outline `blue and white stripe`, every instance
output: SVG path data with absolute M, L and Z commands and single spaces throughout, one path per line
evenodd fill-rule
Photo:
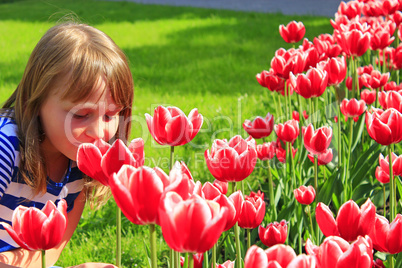
M 17 127 L 14 121 L 10 118 L 0 117 L 0 222 L 5 222 L 11 224 L 12 217 L 14 209 L 19 205 L 23 205 L 27 207 L 36 207 L 41 209 L 49 199 L 57 204 L 62 199 L 66 199 L 68 206 L 68 213 L 73 207 L 74 201 L 84 187 L 84 181 L 82 178 L 82 174 L 79 170 L 75 162 L 71 162 L 62 182 L 58 183 L 49 180 L 47 187 L 47 192 L 44 194 L 34 195 L 31 187 L 26 184 L 22 179 L 18 177 L 19 151 L 19 144 L 17 134 Z M 18 246 L 12 239 L 4 229 L 0 225 L 0 252 L 11 250 L 18 247 Z

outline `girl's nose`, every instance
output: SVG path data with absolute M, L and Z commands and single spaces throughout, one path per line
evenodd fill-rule
M 88 136 L 95 140 L 101 139 L 104 140 L 105 135 L 106 123 L 100 118 L 97 120 L 96 120 L 93 122 L 87 127 L 86 134 Z

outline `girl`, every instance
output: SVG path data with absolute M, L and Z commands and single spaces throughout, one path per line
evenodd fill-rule
M 125 55 L 105 33 L 87 25 L 68 23 L 55 26 L 48 30 L 36 46 L 30 57 L 21 82 L 0 111 L 0 220 L 11 224 L 13 210 L 19 205 L 34 206 L 41 209 L 48 199 L 56 203 L 64 198 L 68 205 L 68 226 L 61 243 L 46 253 L 47 264 L 54 265 L 75 230 L 80 218 L 86 201 L 105 200 L 107 193 L 106 188 L 85 177 L 78 169 L 75 161 L 79 144 L 93 142 L 100 139 L 110 142 L 118 138 L 125 141 L 129 138 L 131 123 L 130 119 L 134 92 L 132 76 Z M 28 251 L 18 247 L 4 229 L 0 226 L 0 267 L 40 267 L 40 252 Z M 116 267 L 112 265 L 96 263 L 87 263 L 76 267 Z

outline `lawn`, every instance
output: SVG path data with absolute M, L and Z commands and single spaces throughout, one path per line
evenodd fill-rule
M 169 148 L 158 145 L 154 142 L 147 128 L 144 113 L 153 114 L 153 109 L 159 105 L 180 107 L 187 115 L 195 106 L 204 117 L 203 127 L 192 143 L 176 150 L 177 159 L 185 161 L 195 178 L 203 182 L 214 180 L 205 164 L 204 151 L 209 148 L 215 138 L 230 138 L 237 134 L 247 136 L 241 125 L 245 119 L 251 119 L 258 115 L 264 116 L 269 112 L 275 114 L 272 97 L 255 79 L 256 74 L 269 67 L 271 58 L 279 47 L 289 48 L 278 33 L 279 24 L 287 24 L 290 20 L 303 21 L 306 28 L 306 37 L 310 40 L 322 33 L 332 33 L 329 18 L 308 16 L 292 16 L 183 7 L 144 5 L 126 2 L 90 1 L 47 1 L 14 1 L 0 4 L 0 102 L 4 101 L 13 92 L 22 76 L 28 57 L 36 44 L 45 31 L 58 21 L 74 19 L 94 26 L 105 32 L 122 48 L 129 58 L 135 85 L 135 95 L 132 138 L 141 137 L 146 141 L 146 166 L 158 166 L 168 172 Z M 67 266 L 89 261 L 115 262 L 114 244 L 115 232 L 115 203 L 111 199 L 105 206 L 96 211 L 86 208 L 79 226 L 58 262 L 58 266 Z M 146 228 L 133 225 L 123 217 L 123 267 L 147 267 L 144 241 L 148 241 Z M 160 265 L 164 265 L 167 247 L 160 238 L 158 243 Z M 251 184 L 258 183 L 260 173 L 254 172 L 246 181 Z

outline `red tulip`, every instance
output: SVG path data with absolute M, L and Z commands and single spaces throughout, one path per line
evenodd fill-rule
M 97 140 L 94 144 L 84 143 L 79 146 L 77 154 L 77 164 L 79 169 L 87 175 L 92 178 L 107 186 L 109 185 L 109 180 L 113 173 L 117 173 L 123 165 L 130 165 L 134 167 L 138 167 L 144 165 L 144 142 L 141 137 L 133 140 L 128 147 L 124 144 L 122 140 L 118 139 L 114 142 L 112 146 L 102 140 Z
M 380 2 L 375 1 L 371 1 L 364 4 L 362 11 L 363 15 L 370 17 L 378 17 L 383 15 L 382 6 Z
M 385 267 L 382 260 L 380 259 L 376 259 L 373 263 L 373 268 L 385 268 Z
M 225 195 L 226 195 L 226 194 L 228 190 L 228 184 L 227 182 L 223 182 L 218 180 L 214 180 L 213 185 L 217 188 L 218 188 L 221 193 Z
M 279 32 L 285 42 L 290 43 L 296 43 L 298 42 L 304 37 L 305 33 L 305 27 L 302 22 L 301 22 L 292 21 L 287 24 L 287 26 L 281 25 L 279 27 Z
M 325 205 L 321 203 L 318 204 L 316 210 L 316 218 L 318 225 L 325 236 L 339 236 L 348 241 L 354 241 L 359 236 L 363 236 L 368 234 L 371 228 L 373 228 L 375 221 L 375 207 L 369 198 L 360 208 L 357 205 L 352 199 L 342 205 L 339 210 L 336 220 L 336 222 L 329 208 Z
M 337 13 L 341 15 L 346 15 L 348 19 L 352 19 L 358 16 L 360 17 L 362 11 L 363 5 L 364 4 L 357 2 L 359 1 L 350 1 L 346 2 L 346 3 L 342 1 L 339 6 L 338 9 Z
M 317 49 L 318 53 L 322 56 L 319 58 L 323 59 L 332 58 L 338 57 L 342 50 L 340 46 L 337 43 L 336 45 L 332 39 L 332 41 L 328 40 L 322 40 L 318 38 L 315 37 L 313 41 L 314 43 L 314 47 Z
M 287 121 L 283 124 L 279 123 L 274 126 L 275 131 L 279 139 L 285 142 L 288 142 L 293 143 L 297 138 L 299 134 L 299 125 L 297 121 L 292 119 L 292 120 Z
M 387 47 L 394 41 L 395 37 L 394 37 L 385 29 L 381 28 L 377 28 L 372 34 L 370 38 L 370 49 L 373 50 L 381 50 L 386 48 Z
M 341 113 L 345 116 L 346 120 L 350 117 L 352 117 L 355 122 L 357 121 L 359 117 L 366 109 L 366 105 L 364 101 L 353 98 L 349 100 L 347 99 L 342 100 L 340 107 Z
M 284 244 L 287 238 L 288 230 L 287 223 L 284 219 L 280 223 L 276 222 L 270 223 L 264 228 L 261 224 L 259 227 L 258 230 L 259 237 L 262 243 L 267 246 L 270 247 L 277 244 Z
M 245 258 L 244 268 L 254 268 L 259 267 L 263 268 L 268 267 L 268 260 L 267 255 L 264 250 L 259 247 L 255 245 L 252 245 L 247 251 Z
M 345 83 L 346 86 L 349 91 L 353 90 L 353 81 L 352 77 L 347 77 Z M 361 90 L 363 87 L 362 80 L 361 76 L 358 77 L 358 81 L 359 89 Z
M 341 268 L 345 267 L 352 268 L 371 268 L 373 263 L 372 242 L 369 236 L 364 237 L 360 236 L 351 244 L 339 237 L 330 236 L 325 239 L 319 247 L 311 246 L 311 241 L 306 241 L 306 250 L 308 254 L 317 257 L 318 267 L 328 268 L 332 267 L 337 268 Z
M 168 177 L 161 169 L 157 168 L 152 169 L 148 167 L 144 166 L 137 169 L 128 165 L 124 165 L 117 174 L 113 174 L 109 181 L 111 191 L 117 204 L 120 208 L 125 216 L 133 223 L 142 225 L 153 224 L 159 224 L 159 219 L 158 215 L 159 203 L 165 188 L 170 183 Z
M 194 263 L 194 267 L 192 268 L 203 268 L 204 253 L 197 253 L 193 255 Z M 182 268 L 186 259 L 182 256 L 180 256 L 180 264 Z
M 273 129 L 274 123 L 274 117 L 269 113 L 268 112 L 264 119 L 263 117 L 257 116 L 253 121 L 247 120 L 244 121 L 243 126 L 247 133 L 255 139 L 259 139 L 261 138 L 268 137 L 271 133 Z
M 399 7 L 399 3 L 398 0 L 383 0 L 382 3 L 382 7 L 383 15 L 385 16 L 393 14 L 397 11 Z
M 254 169 L 257 158 L 257 153 L 255 147 L 255 140 L 250 137 L 248 139 L 244 140 L 241 136 L 237 135 L 228 142 L 225 140 L 216 139 L 213 144 L 211 150 L 206 150 L 204 154 L 208 168 L 212 175 L 218 180 L 227 182 L 234 181 L 241 181 L 250 175 Z
M 375 140 L 378 144 L 387 145 L 395 143 L 399 143 L 402 139 L 402 114 L 393 108 L 385 110 L 384 112 L 378 109 L 371 113 L 367 111 L 365 120 L 366 124 L 367 130 L 371 138 Z
M 216 264 L 216 268 L 234 268 L 235 266 L 235 261 L 232 261 L 228 260 L 222 264 Z
M 361 99 L 368 105 L 370 105 L 375 102 L 376 98 L 376 92 L 375 90 L 363 89 L 365 90 L 361 91 Z
M 310 185 L 307 187 L 303 185 L 298 188 L 294 190 L 294 194 L 295 198 L 300 204 L 307 205 L 311 204 L 314 201 L 316 194 L 314 187 Z
M 269 143 L 265 143 L 257 145 L 257 155 L 259 159 L 263 161 L 267 160 L 271 160 L 275 155 L 276 150 L 277 146 L 275 142 L 267 142 Z
M 260 85 L 267 88 L 271 91 L 278 92 L 280 92 L 284 90 L 284 86 L 285 80 L 276 75 L 272 69 L 269 72 L 265 70 L 255 76 Z
M 293 249 L 289 246 L 281 244 L 277 244 L 265 250 L 268 260 L 268 266 L 265 267 L 276 267 L 280 268 L 291 267 L 290 264 L 296 257 L 296 254 Z
M 379 182 L 384 184 L 389 183 L 390 179 L 389 172 L 388 170 L 388 173 L 383 170 L 380 166 L 377 166 L 375 172 L 375 176 L 376 178 Z
M 67 228 L 67 205 L 66 200 L 62 199 L 58 202 L 57 206 L 51 201 L 47 201 L 44 207 L 40 210 L 35 207 L 27 207 L 20 205 L 14 211 L 12 217 L 12 227 L 8 223 L 2 222 L 0 223 L 15 242 L 22 248 L 29 250 L 46 250 L 56 247 L 61 241 Z
M 199 114 L 197 109 L 195 108 L 190 112 L 188 118 L 178 107 L 168 107 L 158 106 L 154 111 L 154 117 L 148 114 L 145 114 L 148 127 L 149 130 L 156 142 L 162 145 L 178 146 L 183 145 L 191 141 L 199 131 L 203 122 L 203 116 Z
M 392 161 L 391 159 L 393 170 L 393 175 L 396 176 L 401 176 L 402 174 L 402 155 L 400 156 L 399 156 L 394 153 L 392 153 Z M 380 153 L 379 159 L 379 163 L 381 168 L 389 175 L 389 155 L 388 155 L 384 158 L 385 157 L 381 154 Z
M 172 169 L 169 174 L 168 181 L 169 181 L 164 189 L 164 195 L 168 192 L 175 192 L 180 195 L 183 200 L 186 200 L 192 196 L 192 195 L 197 194 L 204 197 L 204 193 L 202 191 L 202 186 L 200 181 L 195 182 L 193 179 L 191 174 L 184 162 L 179 162 L 177 161 Z M 161 199 L 165 198 L 162 195 Z M 160 169 L 156 169 L 157 172 Z M 158 175 L 161 176 L 162 173 Z
M 257 195 L 253 195 L 248 196 L 246 195 L 243 203 L 241 209 L 238 221 L 238 225 L 242 228 L 251 229 L 255 228 L 259 225 L 260 225 L 263 219 L 264 219 L 266 206 L 262 194 L 262 197 Z
M 331 58 L 326 61 L 321 62 L 317 67 L 327 72 L 328 76 L 328 86 L 341 84 L 340 83 L 345 79 L 347 70 L 346 66 L 346 62 L 344 58 L 344 57 L 336 57 Z
M 402 20 L 402 12 L 400 11 L 396 11 L 395 13 L 390 16 L 391 21 L 393 21 L 396 25 L 397 27 L 401 24 Z
M 402 214 L 397 214 L 395 218 L 391 224 L 389 224 L 389 221 L 384 217 L 377 214 L 376 215 L 375 227 L 371 231 L 370 236 L 373 241 L 373 246 L 376 250 L 392 254 L 396 254 L 402 252 L 402 241 L 400 237 L 402 233 Z
M 290 83 L 296 92 L 303 97 L 307 99 L 309 98 L 321 96 L 324 92 L 328 84 L 328 72 L 315 68 L 310 68 L 306 74 L 301 74 L 294 76 L 291 72 L 289 79 L 290 79 Z
M 378 92 L 378 100 L 380 104 L 384 109 L 393 108 L 399 111 L 400 112 L 402 112 L 402 91 L 380 91 L 382 92 Z
M 206 200 L 195 194 L 185 201 L 176 192 L 168 192 L 165 197 L 161 202 L 159 209 L 159 215 L 163 237 L 170 248 L 176 251 L 181 252 L 201 253 L 209 250 L 218 240 L 224 229 L 226 222 L 226 208 L 221 208 L 215 201 Z
M 317 162 L 318 166 L 325 165 L 331 162 L 333 158 L 333 156 L 332 149 L 327 149 L 324 153 L 318 154 L 317 158 Z M 314 155 L 310 154 L 307 155 L 311 162 L 314 163 Z
M 394 54 L 392 58 L 391 59 L 393 68 L 396 69 L 401 69 L 402 67 L 402 44 L 399 45 L 399 46 L 395 48 Z
M 244 201 L 241 191 L 238 191 L 233 193 L 228 197 L 222 194 L 212 200 L 216 202 L 222 207 L 226 207 L 227 208 L 226 219 L 226 224 L 224 230 L 225 231 L 227 231 L 233 227 L 236 223 L 237 222 L 240 215 L 241 208 Z
M 292 50 L 281 52 L 277 51 L 276 55 L 272 58 L 271 63 L 271 67 L 275 75 L 276 75 L 284 79 L 288 79 L 290 73 L 297 74 L 303 72 L 305 65 L 304 53 L 298 51 Z
M 279 143 L 278 141 L 278 146 L 276 148 L 275 154 L 278 160 L 282 163 L 286 163 L 286 149 L 282 148 L 280 141 Z M 293 148 L 293 145 L 291 149 L 292 151 L 292 157 L 295 158 L 296 153 L 298 149 Z
M 352 30 L 339 33 L 339 37 L 338 41 L 344 52 L 349 56 L 355 56 L 359 57 L 363 55 L 368 49 L 370 45 L 370 34 L 367 32 L 363 33 L 362 31 L 355 29 Z
M 332 137 L 332 129 L 329 127 L 321 127 L 314 131 L 314 128 L 312 124 L 309 124 L 307 128 L 305 130 L 303 134 L 304 144 L 304 145 L 309 153 L 318 155 L 325 152 L 328 148 L 330 144 Z
M 384 86 L 387 82 L 390 76 L 390 73 L 386 73 L 382 74 L 378 71 L 374 70 L 371 74 L 362 74 L 362 84 L 365 86 L 370 88 L 371 89 L 376 89 Z

